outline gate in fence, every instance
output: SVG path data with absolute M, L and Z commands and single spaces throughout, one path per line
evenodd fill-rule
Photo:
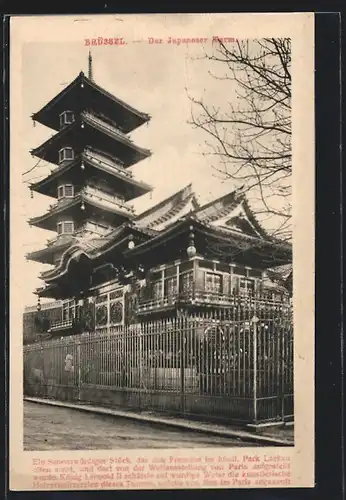
M 83 334 L 24 346 L 24 393 L 41 397 L 127 408 L 162 411 L 184 415 L 193 415 L 244 423 L 255 423 L 267 421 L 282 421 L 293 417 L 293 327 L 290 307 L 279 304 L 254 303 L 242 308 L 230 308 L 222 311 L 187 315 L 170 319 L 139 323 L 125 327 L 114 327 L 106 334 Z

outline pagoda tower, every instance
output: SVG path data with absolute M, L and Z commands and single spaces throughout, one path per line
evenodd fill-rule
M 121 224 L 131 222 L 135 217 L 135 212 L 131 202 L 135 198 L 151 191 L 152 187 L 136 179 L 128 168 L 151 155 L 150 151 L 136 145 L 129 136 L 131 132 L 150 120 L 150 116 L 132 107 L 114 96 L 96 84 L 93 79 L 91 54 L 89 53 L 88 77 L 82 71 L 68 86 L 52 99 L 39 111 L 32 115 L 33 120 L 54 130 L 54 135 L 30 152 L 34 156 L 52 164 L 51 173 L 43 179 L 30 185 L 31 190 L 55 199 L 47 212 L 28 220 L 30 225 L 52 231 L 55 235 L 44 248 L 27 254 L 27 260 L 59 266 L 63 254 L 71 246 L 83 240 L 92 246 L 94 242 L 104 238 Z

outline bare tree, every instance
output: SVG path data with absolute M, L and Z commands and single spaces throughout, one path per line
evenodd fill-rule
M 192 102 L 191 124 L 204 131 L 208 137 L 206 141 L 207 149 L 203 154 L 213 157 L 212 167 L 224 179 L 230 179 L 238 185 L 243 184 L 249 200 L 260 220 L 265 221 L 272 226 L 271 235 L 284 240 L 291 240 L 291 185 L 292 165 L 291 142 L 291 40 L 286 38 L 268 38 L 233 42 L 226 44 L 219 40 L 214 42 L 210 53 L 205 53 L 205 57 L 210 60 L 213 71 L 209 71 L 210 75 L 217 80 L 225 80 L 229 87 L 229 95 L 226 99 L 226 105 L 218 106 L 212 102 L 204 102 L 203 98 L 189 97 Z M 219 90 L 225 92 L 224 82 Z M 214 68 L 220 68 L 220 73 L 216 74 Z

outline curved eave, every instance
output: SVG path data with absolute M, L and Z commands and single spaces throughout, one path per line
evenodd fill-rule
M 136 145 L 126 137 L 96 123 L 89 119 L 83 119 L 84 124 L 84 128 L 81 127 L 82 122 L 78 119 L 55 134 L 40 145 L 30 151 L 32 155 L 54 164 L 58 164 L 58 153 L 61 148 L 68 146 L 74 148 L 77 154 L 81 153 L 84 148 L 90 143 L 96 144 L 101 143 L 104 151 L 112 156 L 119 156 L 124 163 L 124 165 L 128 167 L 152 155 L 151 151 Z
M 151 253 L 155 248 L 157 252 L 160 246 L 177 237 L 184 233 L 190 232 L 190 226 L 193 226 L 193 231 L 210 238 L 216 243 L 221 241 L 225 246 L 225 253 L 229 252 L 231 255 L 231 249 L 239 243 L 243 252 L 259 251 L 262 256 L 268 255 L 268 262 L 280 263 L 281 264 L 290 262 L 292 258 L 292 249 L 290 245 L 281 242 L 279 243 L 228 230 L 220 230 L 207 225 L 191 216 L 189 216 L 180 220 L 148 241 L 136 246 L 134 249 L 125 251 L 126 257 L 138 257 L 147 253 Z M 203 249 L 198 249 L 198 251 L 203 251 Z
M 81 202 L 81 197 L 76 197 L 70 201 L 60 206 L 58 205 L 55 206 L 54 209 L 48 211 L 40 216 L 35 217 L 28 220 L 28 224 L 39 228 L 47 230 L 56 231 L 57 216 L 61 215 L 80 204 Z
M 142 254 L 148 251 L 152 251 L 152 249 L 169 240 L 177 235 L 182 233 L 188 229 L 188 225 L 194 223 L 194 220 L 189 217 L 187 217 L 179 220 L 171 225 L 166 229 L 160 232 L 149 240 L 141 244 L 137 245 L 132 249 L 125 252 L 126 256 L 134 257 Z
M 72 244 L 72 238 L 59 245 L 51 245 L 39 250 L 32 252 L 26 254 L 26 259 L 28 260 L 45 264 L 54 264 L 54 255 L 58 252 L 64 251 L 67 248 Z
M 262 246 L 269 246 L 273 248 L 279 248 L 284 251 L 292 252 L 292 246 L 288 243 L 277 240 L 271 239 L 269 237 L 265 238 L 258 237 L 230 229 L 226 229 L 216 228 L 211 224 L 206 223 L 202 221 L 197 221 L 193 224 L 196 228 L 217 238 L 228 238 L 233 236 L 250 242 L 252 241 L 257 243 Z
M 89 79 L 84 75 L 83 76 L 84 80 L 89 86 L 97 91 L 106 97 L 111 101 L 125 110 L 130 114 L 134 115 L 137 119 L 137 125 L 133 125 L 136 127 L 149 121 L 151 117 L 148 113 L 142 112 L 130 105 L 124 101 L 118 98 Z
M 49 286 L 37 288 L 34 292 L 34 294 L 40 297 L 45 298 L 62 299 L 66 298 L 65 294 L 63 292 L 58 286 L 54 285 L 47 285 Z
M 122 210 L 116 206 L 111 207 L 107 204 L 102 203 L 102 201 L 91 200 L 90 197 L 83 195 L 78 195 L 70 201 L 60 206 L 58 205 L 50 211 L 40 216 L 33 218 L 28 221 L 29 225 L 52 231 L 56 231 L 57 217 L 66 213 L 70 213 L 70 209 L 76 210 L 77 206 L 83 202 L 90 207 L 98 209 L 104 216 L 107 213 L 113 221 L 112 216 L 116 216 L 123 220 L 130 220 L 135 218 L 135 214 Z M 86 205 L 85 211 L 81 212 L 84 214 L 88 209 Z M 77 211 L 81 211 L 81 207 L 78 207 Z
M 54 252 L 48 248 L 44 249 L 43 249 L 32 252 L 29 253 L 25 256 L 27 260 L 36 262 L 44 264 L 52 264 L 54 259 Z
M 76 245 L 65 251 L 61 258 L 59 265 L 49 270 L 45 271 L 41 273 L 40 278 L 48 282 L 52 280 L 56 277 L 61 276 L 65 274 L 68 268 L 69 263 L 74 260 L 75 261 L 79 259 L 83 255 L 89 259 L 88 251 L 83 249 Z
M 129 240 L 130 236 L 134 238 L 135 244 L 139 244 L 136 242 L 143 240 L 147 241 L 147 240 L 152 238 L 152 233 L 146 231 L 129 224 L 124 224 L 120 231 L 112 237 L 110 234 L 107 238 L 107 242 L 99 248 L 97 250 L 91 257 L 93 259 L 99 258 L 107 255 L 115 249 L 119 247 L 119 241 L 122 242 L 126 241 L 126 244 Z
M 145 148 L 143 148 L 137 145 L 131 140 L 123 134 L 119 133 L 115 130 L 112 130 L 108 125 L 103 125 L 99 122 L 94 121 L 91 117 L 82 115 L 82 121 L 87 124 L 91 127 L 98 130 L 103 133 L 110 136 L 113 139 L 117 140 L 123 144 L 135 150 L 140 153 L 144 156 L 151 156 L 151 151 Z
M 76 159 L 70 162 L 60 166 L 53 170 L 49 175 L 42 179 L 34 183 L 31 183 L 29 186 L 32 191 L 48 196 L 56 198 L 57 196 L 57 188 L 60 183 L 60 180 L 63 179 L 64 175 L 70 171 L 80 163 L 80 158 L 76 158 Z
M 99 178 L 105 178 L 110 180 L 109 185 L 113 181 L 115 186 L 119 186 L 119 182 L 123 184 L 126 201 L 150 192 L 153 188 L 152 186 L 120 172 L 120 169 L 117 170 L 111 166 L 108 166 L 97 160 L 91 159 L 83 154 L 74 160 L 56 169 L 44 179 L 30 185 L 30 189 L 44 195 L 56 198 L 58 185 L 62 182 L 66 175 L 69 182 L 71 177 L 75 177 L 80 181 L 81 176 L 88 178 L 88 172 L 86 169 L 96 170 Z M 79 168 L 83 160 L 85 167 L 84 171 Z
M 136 109 L 107 91 L 89 79 L 81 72 L 76 78 L 36 113 L 32 113 L 32 119 L 50 128 L 57 130 L 60 128 L 59 118 L 59 114 L 67 109 L 75 111 L 78 104 L 84 102 L 86 108 L 95 103 L 107 112 L 107 116 L 111 119 L 118 122 L 125 132 L 130 132 L 142 125 L 150 120 L 150 115 Z M 84 85 L 83 89 L 81 86 L 82 82 Z
M 102 256 L 104 252 L 98 252 L 88 251 L 77 245 L 72 247 L 65 252 L 62 257 L 59 266 L 51 270 L 44 272 L 41 276 L 46 282 L 51 283 L 56 281 L 68 275 L 69 267 L 72 262 L 77 262 L 81 256 L 85 257 L 89 262 L 96 261 L 101 254 Z M 128 244 L 129 237 L 126 236 L 121 239 L 117 240 L 111 249 L 113 250 L 117 247 L 123 248 L 123 246 Z
M 117 255 L 122 254 L 129 247 L 127 246 L 131 235 L 137 245 L 137 242 L 151 237 L 148 233 L 129 224 L 124 223 L 121 227 L 114 230 L 111 234 L 104 238 L 106 241 L 97 248 L 89 251 L 83 248 L 81 244 L 77 244 L 67 249 L 64 253 L 59 264 L 56 268 L 43 272 L 41 278 L 50 283 L 60 279 L 67 274 L 70 263 L 79 259 L 82 254 L 85 257 L 94 265 L 101 262 L 104 257 L 109 259 L 109 255 L 113 252 L 117 252 Z
M 257 218 L 254 213 L 251 209 L 247 199 L 246 199 L 244 195 L 243 205 L 247 216 L 248 216 L 249 220 L 252 224 L 256 230 L 262 237 L 263 238 L 269 241 L 271 238 L 269 234 L 262 226 L 257 219 Z
M 288 263 L 292 261 L 292 248 L 289 244 L 256 237 L 234 231 L 215 229 L 203 223 L 195 224 L 195 231 L 201 233 L 209 238 L 217 244 L 217 242 L 221 242 L 225 253 L 229 252 L 230 256 L 232 253 L 232 248 L 239 243 L 239 250 L 242 255 L 251 254 L 258 255 L 258 256 L 266 266 L 281 265 Z
M 134 177 L 127 175 L 119 170 L 107 165 L 101 161 L 93 158 L 88 157 L 83 154 L 83 160 L 86 164 L 91 166 L 97 169 L 102 172 L 106 172 L 113 176 L 115 180 L 123 182 L 125 186 L 126 185 L 131 186 L 133 193 L 132 198 L 145 194 L 153 190 L 153 186 L 142 181 L 136 180 Z

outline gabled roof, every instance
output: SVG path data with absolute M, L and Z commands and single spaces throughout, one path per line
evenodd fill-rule
M 192 190 L 192 185 L 191 183 L 182 189 L 162 201 L 149 209 L 138 216 L 134 222 L 139 227 L 145 227 L 159 231 L 163 230 L 169 225 L 191 212 L 195 211 L 199 207 L 195 194 Z
M 269 236 L 259 223 L 249 205 L 242 189 L 237 189 L 206 204 L 194 211 L 194 217 L 200 221 L 217 229 L 218 228 L 223 231 L 234 231 L 252 236 L 269 239 Z
M 202 221 L 209 223 L 214 221 L 223 216 L 228 214 L 238 203 L 237 195 L 237 191 L 233 191 L 230 193 L 228 193 L 201 206 L 194 212 L 195 216 Z
M 47 126 L 56 130 L 60 129 L 59 114 L 66 110 L 77 111 L 90 107 L 96 100 L 98 110 L 102 111 L 102 113 L 117 122 L 124 132 L 130 132 L 144 123 L 150 120 L 150 115 L 142 112 L 131 106 L 107 91 L 85 76 L 81 71 L 76 78 L 37 112 L 32 114 L 32 119 Z

